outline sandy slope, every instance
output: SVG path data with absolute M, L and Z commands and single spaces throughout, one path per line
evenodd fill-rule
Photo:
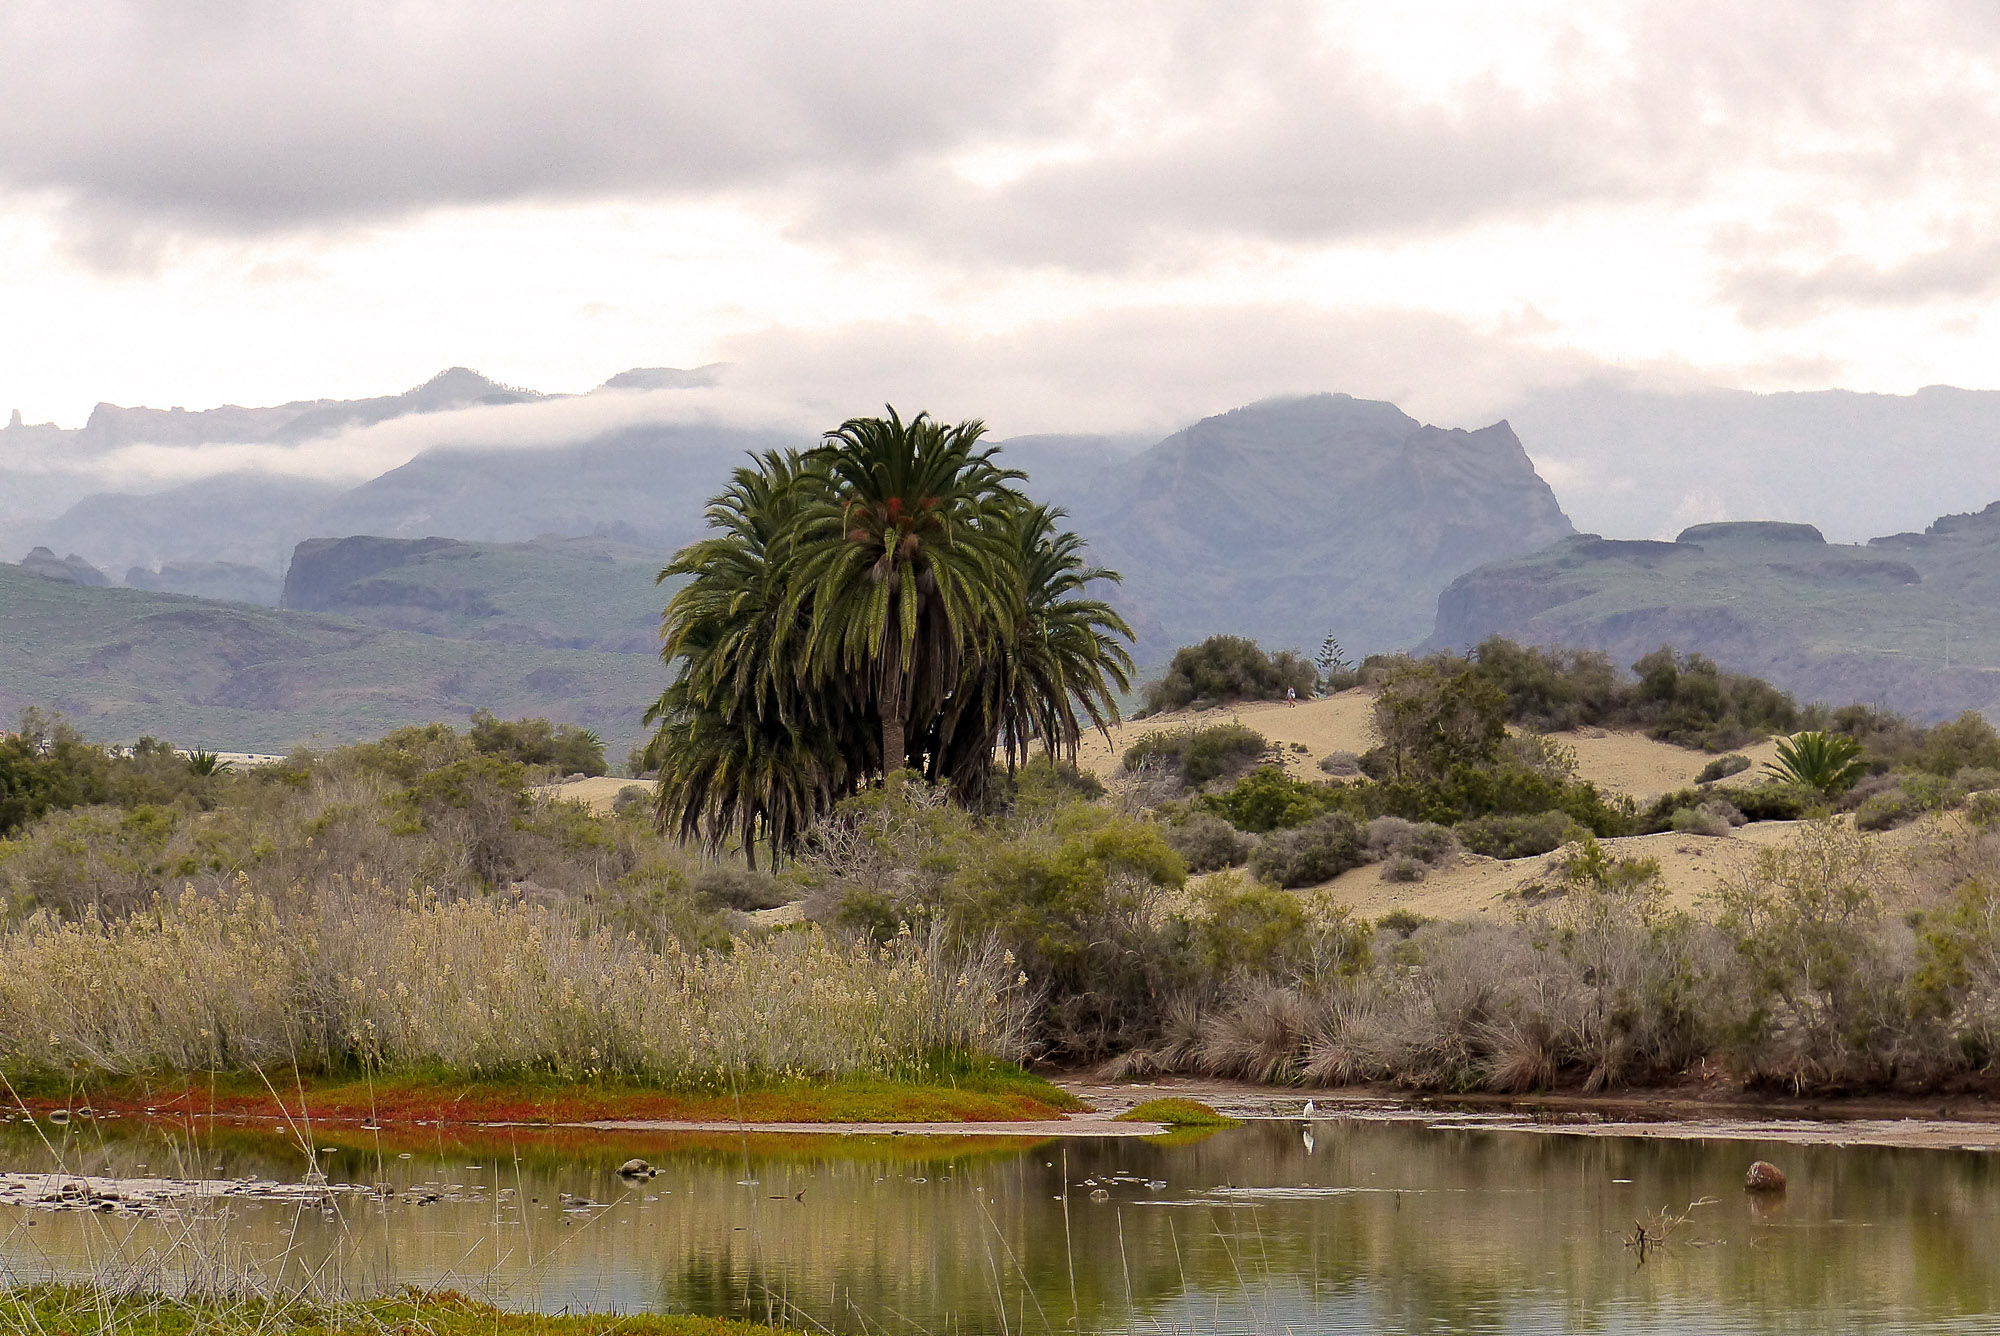
M 1150 731 L 1190 729 L 1236 720 L 1286 747 L 1287 770 L 1300 778 L 1324 779 L 1317 762 L 1334 751 L 1361 753 L 1377 744 L 1371 721 L 1372 695 L 1362 689 L 1288 706 L 1281 702 L 1250 703 L 1201 712 L 1182 712 L 1126 723 L 1112 730 L 1109 747 L 1101 735 L 1090 734 L 1080 751 L 1079 764 L 1107 779 L 1117 768 L 1124 749 Z M 1551 735 L 1575 748 L 1580 774 L 1604 788 L 1643 800 L 1686 786 L 1713 757 L 1702 752 L 1654 741 L 1638 733 L 1590 728 Z M 1743 751 L 1756 765 L 1775 757 L 1775 741 L 1767 740 Z M 1292 743 L 1304 746 L 1305 753 L 1290 751 Z
M 585 803 L 595 811 L 609 814 L 619 792 L 629 786 L 636 785 L 651 793 L 657 782 L 606 776 L 569 781 L 550 786 L 542 791 L 563 799 Z

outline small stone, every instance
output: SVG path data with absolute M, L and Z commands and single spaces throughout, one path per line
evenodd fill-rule
M 649 1163 L 641 1159 L 633 1158 L 621 1165 L 617 1171 L 620 1176 L 628 1178 L 650 1178 L 655 1171 Z
M 1089 1193 L 1089 1200 L 1095 1203 L 1103 1203 L 1109 1201 L 1110 1195 L 1106 1189 L 1100 1187 L 1093 1190 Z
M 1747 1192 L 1783 1192 L 1786 1187 L 1786 1177 L 1782 1170 L 1767 1162 L 1757 1161 L 1751 1165 L 1745 1175 L 1744 1186 Z

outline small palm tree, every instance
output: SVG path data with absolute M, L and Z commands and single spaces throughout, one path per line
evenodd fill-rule
M 203 750 L 197 747 L 188 753 L 187 760 L 190 771 L 195 776 L 210 777 L 227 772 L 232 767 L 232 763 L 219 757 L 217 753 Z
M 1766 768 L 1779 779 L 1811 788 L 1829 796 L 1844 792 L 1866 774 L 1866 764 L 1861 758 L 1861 744 L 1844 735 L 1815 730 L 1780 739 L 1777 745 L 1777 760 L 1766 763 Z

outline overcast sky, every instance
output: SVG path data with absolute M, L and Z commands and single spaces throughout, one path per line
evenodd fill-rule
M 1434 422 L 1476 426 L 1522 390 L 1602 369 L 1756 389 L 2000 384 L 2000 326 L 1988 312 L 2000 271 L 2000 12 L 1991 3 L 1421 3 L 911 3 L 289 0 L 5 0 L 0 18 L 0 410 L 76 426 L 96 400 L 187 407 L 394 392 L 454 363 L 542 390 L 583 390 L 624 366 L 737 363 L 746 386 L 843 413 L 884 401 L 989 418 L 1000 432 L 1168 426 L 1269 393 L 1330 389 L 1393 399 Z

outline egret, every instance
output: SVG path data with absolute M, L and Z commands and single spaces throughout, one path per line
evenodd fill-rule
M 1303 1113 L 1305 1117 L 1310 1118 L 1316 1116 L 1316 1108 L 1314 1102 L 1309 1098 L 1304 1105 Z

